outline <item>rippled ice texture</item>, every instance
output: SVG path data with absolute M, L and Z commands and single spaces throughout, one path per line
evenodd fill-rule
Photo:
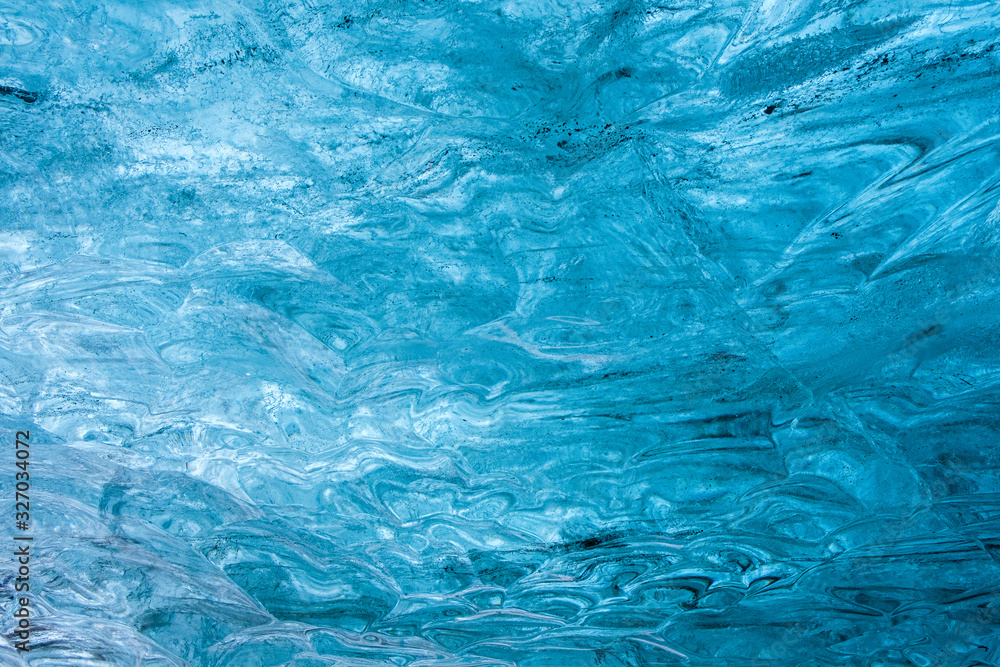
M 0 402 L 7 428 L 32 430 L 36 629 L 29 655 L 4 645 L 0 661 L 12 665 L 425 665 L 996 665 L 1000 659 L 1000 481 L 998 477 L 1000 145 L 1000 4 L 957 0 L 506 1 L 406 0 L 85 3 L 5 1 L 0 17 L 2 152 Z

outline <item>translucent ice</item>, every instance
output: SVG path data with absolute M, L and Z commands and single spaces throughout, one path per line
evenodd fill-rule
M 1 663 L 13 665 L 273 666 L 364 665 L 1000 665 L 1000 421 L 1000 206 L 1000 3 L 957 0 L 739 0 L 674 2 L 517 0 L 298 0 L 91 2 L 4 2 L 0 18 L 0 411 L 4 417 L 3 534 L 13 531 L 14 431 L 32 431 L 33 650 L 14 649 L 14 570 L 5 565 Z

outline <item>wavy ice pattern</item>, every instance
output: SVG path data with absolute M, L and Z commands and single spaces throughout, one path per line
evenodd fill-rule
M 867 665 L 964 666 L 1000 664 L 1000 364 L 1000 115 L 1000 3 L 957 0 L 678 0 L 669 2 L 517 0 L 6 2 L 0 15 L 0 272 L 0 406 L 8 429 L 32 429 L 36 528 L 35 650 L 19 656 L 10 642 L 12 581 L 6 576 L 1 663 L 14 666 L 627 665 Z

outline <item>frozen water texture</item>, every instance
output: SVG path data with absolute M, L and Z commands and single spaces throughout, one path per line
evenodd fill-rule
M 0 405 L 7 430 L 32 429 L 36 649 L 18 656 L 5 636 L 3 665 L 223 666 L 444 665 L 1000 665 L 1000 479 L 998 475 L 1000 146 L 1000 3 L 957 0 L 508 1 L 504 0 L 4 2 L 0 18 Z M 13 627 L 8 577 L 1 629 Z M 11 465 L 0 480 L 11 499 Z

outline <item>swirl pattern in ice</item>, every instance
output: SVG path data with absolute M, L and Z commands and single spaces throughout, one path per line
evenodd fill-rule
M 190 666 L 449 665 L 955 665 L 1000 665 L 1000 422 L 1000 206 L 1000 3 L 965 0 L 680 0 L 663 4 L 625 0 L 290 0 L 97 2 L 4 2 L 0 18 L 0 408 L 9 431 L 31 428 L 35 534 L 32 651 L 15 651 L 11 605 L 4 603 L 2 664 Z M 8 465 L 0 475 L 6 499 L 14 481 Z M 16 597 L 5 571 L 5 601 Z

